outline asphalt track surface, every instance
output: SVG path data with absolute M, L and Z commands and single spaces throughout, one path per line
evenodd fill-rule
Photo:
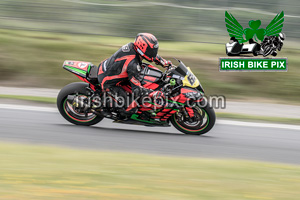
M 256 160 L 285 163 L 300 164 L 300 130 L 264 127 L 255 127 L 225 124 L 216 124 L 214 128 L 206 135 L 200 136 L 185 135 L 178 132 L 175 128 L 171 127 L 164 128 L 117 124 L 109 120 L 105 120 L 94 126 L 90 127 L 76 126 L 71 124 L 61 117 L 58 112 L 50 112 L 7 109 L 2 107 L 0 117 L 0 140 L 3 142 L 17 142 L 35 144 L 45 144 L 63 146 L 78 148 L 97 149 L 101 150 L 155 154 L 196 157 L 215 158 L 227 158 Z

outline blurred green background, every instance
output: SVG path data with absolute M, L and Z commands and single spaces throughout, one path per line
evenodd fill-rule
M 89 61 L 95 64 L 108 57 L 123 45 L 134 40 L 135 36 L 138 32 L 150 32 L 157 36 L 160 42 L 159 54 L 169 59 L 175 57 L 182 60 L 191 67 L 202 83 L 208 94 L 215 94 L 224 95 L 230 99 L 242 99 L 261 100 L 284 103 L 298 103 L 300 99 L 300 70 L 298 57 L 300 52 L 299 42 L 300 24 L 300 6 L 298 0 L 275 1 L 267 0 L 263 2 L 257 0 L 249 1 L 239 1 L 231 0 L 223 1 L 193 0 L 181 1 L 177 0 L 153 1 L 113 1 L 91 0 L 42 0 L 38 1 L 28 0 L 0 0 L 0 86 L 7 86 L 60 88 L 66 84 L 78 80 L 75 76 L 62 69 L 63 60 L 76 60 Z M 218 69 L 218 63 L 219 57 L 226 57 L 225 46 L 229 39 L 224 20 L 225 9 L 234 15 L 244 28 L 248 26 L 248 21 L 259 19 L 263 22 L 261 26 L 264 29 L 277 13 L 283 10 L 285 14 L 285 19 L 283 31 L 287 35 L 287 39 L 281 52 L 279 52 L 278 57 L 288 57 L 288 72 L 250 73 L 221 73 Z

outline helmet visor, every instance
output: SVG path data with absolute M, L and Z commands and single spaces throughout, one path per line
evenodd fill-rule
M 158 52 L 158 48 L 148 48 L 146 51 L 145 55 L 150 59 L 151 59 L 152 62 L 156 57 Z

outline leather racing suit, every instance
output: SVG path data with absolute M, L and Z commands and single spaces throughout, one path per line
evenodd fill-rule
M 141 70 L 142 62 L 138 53 L 135 51 L 133 42 L 128 44 L 124 45 L 109 58 L 101 62 L 99 66 L 98 76 L 98 80 L 102 89 L 102 90 L 111 92 L 115 95 L 123 97 L 124 99 L 128 99 L 125 90 L 118 85 L 124 81 L 129 81 L 132 89 L 132 93 L 136 96 L 148 95 L 151 90 L 144 88 L 141 84 L 139 80 L 139 74 Z M 125 110 L 125 114 L 131 114 L 137 111 L 137 103 L 133 98 L 129 98 L 129 102 L 124 103 L 126 107 Z M 167 61 L 157 55 L 154 63 L 162 65 Z

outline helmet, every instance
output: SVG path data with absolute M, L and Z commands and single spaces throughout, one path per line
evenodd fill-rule
M 278 35 L 281 40 L 285 40 L 286 36 L 284 33 L 279 33 L 279 35 Z
M 141 33 L 137 34 L 134 44 L 134 48 L 138 54 L 139 54 L 144 58 L 149 61 L 152 62 L 154 61 L 157 55 L 159 44 L 158 46 L 158 42 L 155 36 L 149 33 Z

